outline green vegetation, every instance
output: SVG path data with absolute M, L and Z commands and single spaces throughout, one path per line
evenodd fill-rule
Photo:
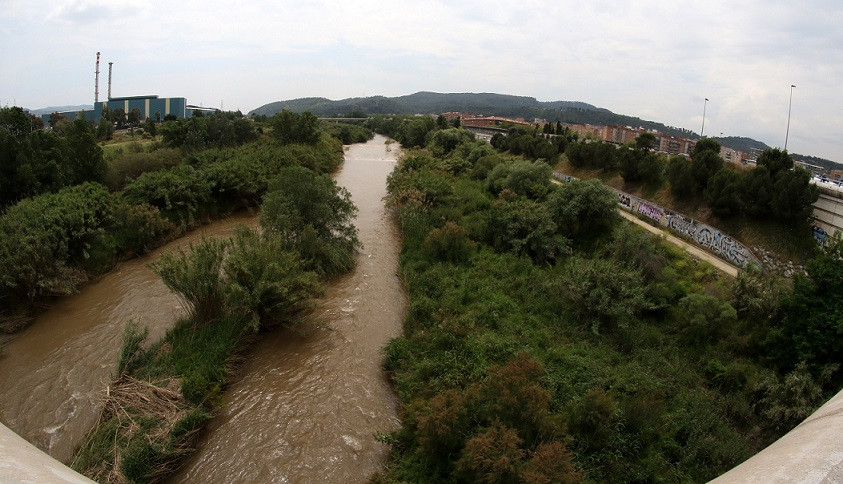
M 723 163 L 718 154 L 721 146 L 713 139 L 706 139 L 698 143 L 690 159 L 681 156 L 661 157 L 643 150 L 648 142 L 640 140 L 633 145 L 620 147 L 600 142 L 573 142 L 568 144 L 563 171 L 583 179 L 598 178 L 614 188 L 632 193 L 724 230 L 750 247 L 758 247 L 770 252 L 775 259 L 803 264 L 817 251 L 817 245 L 811 234 L 809 217 L 818 195 L 818 188 L 810 182 L 810 175 L 803 169 L 794 167 L 793 158 L 785 152 L 773 149 L 765 151 L 759 159 L 757 168 L 751 169 Z
M 364 143 L 373 138 L 374 134 L 372 131 L 360 125 L 344 123 L 323 123 L 322 128 L 325 132 L 338 139 L 343 145 L 347 145 L 357 143 Z
M 381 438 L 392 445 L 393 460 L 381 480 L 404 482 L 456 482 L 677 481 L 703 481 L 722 473 L 772 442 L 843 385 L 840 369 L 839 318 L 826 287 L 839 291 L 831 274 L 840 274 L 838 248 L 809 264 L 809 276 L 790 286 L 767 275 L 743 272 L 735 282 L 642 231 L 617 221 L 613 194 L 597 182 L 572 182 L 561 187 L 541 185 L 528 174 L 543 171 L 542 164 L 515 160 L 499 153 L 469 159 L 459 146 L 444 156 L 410 150 L 389 178 L 389 199 L 404 235 L 401 269 L 411 299 L 403 336 L 388 344 L 385 366 L 401 399 L 402 429 Z M 818 318 L 795 318 L 815 305 Z M 794 344 L 806 350 L 793 354 Z
M 33 121 L 19 108 L 0 108 L 0 203 L 0 210 L 24 198 L 57 191 L 62 188 L 87 182 L 102 182 L 106 173 L 106 167 L 101 149 L 96 143 L 97 138 L 94 126 L 82 120 L 63 123 L 54 130 L 48 131 L 33 129 Z
M 302 165 L 313 165 L 313 169 L 337 166 L 335 144 L 320 132 L 311 145 L 281 145 L 274 141 L 202 152 L 178 170 L 152 172 L 199 179 L 204 195 L 238 189 L 241 195 L 263 196 L 260 234 L 243 226 L 228 240 L 204 240 L 186 250 L 164 255 L 150 266 L 184 302 L 190 313 L 157 342 L 145 343 L 147 333 L 131 323 L 127 326 L 115 381 L 111 383 L 99 423 L 80 448 L 72 464 L 74 468 L 96 480 L 140 482 L 158 481 L 175 467 L 179 459 L 190 452 L 196 434 L 219 406 L 222 389 L 229 379 L 233 364 L 259 331 L 281 324 L 295 324 L 301 311 L 309 307 L 312 299 L 322 293 L 320 275 L 341 273 L 354 267 L 354 254 L 358 246 L 356 230 L 350 223 L 356 211 L 346 191 L 338 187 L 329 177 Z M 216 177 L 220 173 L 237 174 L 244 165 L 259 170 L 250 176 L 265 176 L 274 169 L 272 179 L 260 186 L 243 186 L 247 176 L 234 183 Z M 199 214 L 205 202 L 195 185 L 173 184 L 192 194 L 178 199 L 191 201 Z M 186 205 L 179 205 L 173 195 L 184 193 L 159 182 L 175 218 Z M 222 163 L 225 169 L 215 171 Z
M 176 137 L 164 134 L 164 143 L 124 143 L 111 149 L 105 158 L 93 137 L 93 127 L 82 121 L 66 124 L 63 139 L 56 132 L 35 132 L 30 139 L 52 139 L 77 154 L 77 160 L 92 159 L 98 163 L 79 162 L 74 165 L 81 174 L 67 187 L 55 186 L 56 192 L 34 195 L 6 208 L 0 215 L 0 315 L 5 322 L 1 330 L 8 332 L 18 329 L 36 309 L 52 297 L 71 293 L 90 277 L 110 269 L 117 261 L 148 250 L 199 224 L 241 208 L 259 205 L 270 184 L 285 166 L 299 165 L 319 174 L 334 171 L 342 159 L 342 147 L 337 140 L 318 130 L 312 144 L 283 144 L 265 137 L 237 146 L 232 145 L 256 136 L 260 127 L 250 120 L 220 114 L 215 116 L 165 122 L 161 127 L 162 132 L 186 132 L 185 141 L 179 144 Z M 107 183 L 112 193 L 99 183 L 78 181 L 88 178 Z M 219 146 L 197 151 L 199 144 L 188 141 L 202 138 L 201 146 Z M 52 159 L 51 164 L 61 167 L 60 159 Z M 249 135 L 230 137 L 241 132 Z

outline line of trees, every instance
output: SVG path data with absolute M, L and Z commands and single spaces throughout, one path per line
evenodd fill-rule
M 687 200 L 697 195 L 702 197 L 715 215 L 726 218 L 745 213 L 755 217 L 773 217 L 789 222 L 807 220 L 818 197 L 818 188 L 810 183 L 811 175 L 806 170 L 794 166 L 793 158 L 785 151 L 770 148 L 760 156 L 754 169 L 746 171 L 724 163 L 720 155 L 720 144 L 715 140 L 706 137 L 697 143 L 689 159 L 682 156 L 672 156 L 666 161 L 652 150 L 657 139 L 650 133 L 644 133 L 630 146 L 617 147 L 613 144 L 601 142 L 571 143 L 564 153 L 573 167 L 580 168 L 600 169 L 606 172 L 617 170 L 626 182 L 656 185 L 668 180 L 672 194 L 679 200 Z

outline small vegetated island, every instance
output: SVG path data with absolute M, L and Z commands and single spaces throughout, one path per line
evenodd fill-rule
M 575 138 L 545 137 L 534 131 L 515 128 L 489 145 L 443 119 L 376 117 L 368 125 L 400 141 L 409 150 L 389 179 L 389 199 L 404 235 L 400 267 L 411 299 L 404 335 L 388 344 L 385 366 L 401 400 L 402 429 L 380 437 L 393 446 L 393 460 L 376 482 L 553 482 L 704 481 L 723 473 L 766 446 L 802 420 L 841 387 L 841 312 L 833 300 L 843 289 L 842 239 L 836 238 L 806 263 L 806 272 L 788 281 L 760 272 L 742 271 L 735 281 L 616 217 L 617 196 L 595 179 L 556 186 L 550 182 L 551 165 Z M 645 145 L 631 148 L 620 169 L 646 174 L 656 170 Z

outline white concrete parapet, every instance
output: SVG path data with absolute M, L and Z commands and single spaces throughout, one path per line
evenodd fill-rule
M 712 481 L 717 484 L 734 483 L 805 483 L 843 483 L 843 391 L 841 391 L 795 428 L 762 451 L 725 474 Z
M 0 482 L 5 483 L 64 483 L 85 484 L 94 482 L 78 473 L 46 454 L 0 423 Z

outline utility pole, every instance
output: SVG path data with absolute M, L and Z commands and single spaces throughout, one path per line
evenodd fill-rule
M 710 100 L 707 98 L 705 98 L 704 107 L 703 117 L 701 131 L 700 136 L 702 139 L 704 131 L 705 118 L 707 103 Z
M 788 115 L 787 128 L 786 133 L 786 137 L 784 145 L 784 151 L 787 151 L 787 145 L 789 133 L 789 129 L 791 113 L 792 101 L 793 88 L 797 87 L 791 83 L 790 95 Z

